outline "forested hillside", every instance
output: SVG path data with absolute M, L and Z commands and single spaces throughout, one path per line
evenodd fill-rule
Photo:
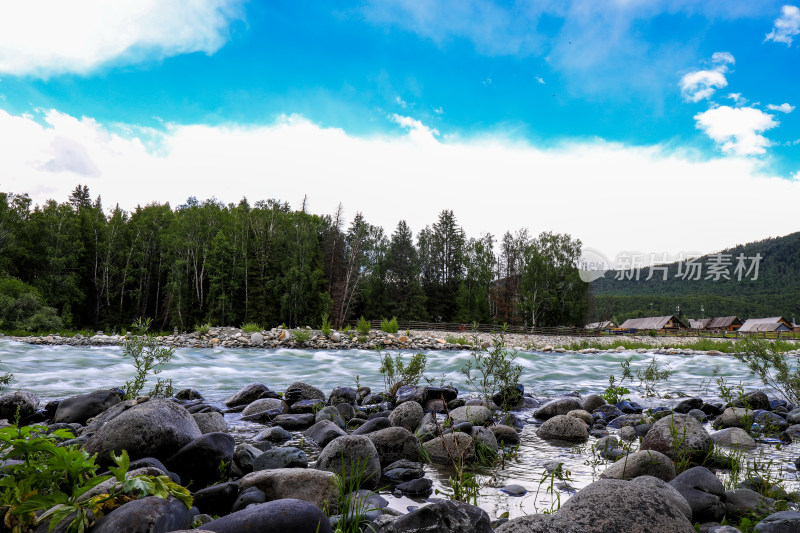
M 66 201 L 33 205 L 28 196 L 0 192 L 0 329 L 40 329 L 89 327 L 123 329 L 138 317 L 153 317 L 155 327 L 189 329 L 200 323 L 237 326 L 250 321 L 269 327 L 280 325 L 318 325 L 325 313 L 336 326 L 356 317 L 471 322 L 524 323 L 541 325 L 582 324 L 585 320 L 588 285 L 580 281 L 575 267 L 581 244 L 566 235 L 544 233 L 533 239 L 525 229 L 498 239 L 491 235 L 467 237 L 452 211 L 445 210 L 415 237 L 404 220 L 389 234 L 357 214 L 345 228 L 341 211 L 320 217 L 277 200 L 271 200 L 224 205 L 216 201 L 190 198 L 181 206 L 153 203 L 128 212 L 119 208 L 105 209 L 100 198 L 92 198 L 86 186 L 78 186 Z
M 739 246 L 697 259 L 695 263 L 705 266 L 698 277 L 695 272 L 688 272 L 686 262 L 667 264 L 667 279 L 663 280 L 663 271 L 656 271 L 648 281 L 649 269 L 642 269 L 640 279 L 616 279 L 622 276 L 617 272 L 607 272 L 605 277 L 594 281 L 592 285 L 594 299 L 590 315 L 594 320 L 673 314 L 678 306 L 683 314 L 690 317 L 737 315 L 744 318 L 749 317 L 782 316 L 800 318 L 800 232 L 780 237 L 772 238 Z M 761 255 L 756 277 L 752 258 Z M 744 270 L 737 272 L 740 255 L 744 257 Z M 711 264 L 718 265 L 716 271 L 708 269 Z

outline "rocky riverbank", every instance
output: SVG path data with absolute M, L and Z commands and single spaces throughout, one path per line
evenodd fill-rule
M 375 329 L 364 335 L 353 331 L 343 332 L 333 332 L 327 337 L 322 331 L 310 329 L 296 330 L 276 328 L 249 333 L 234 327 L 213 327 L 205 333 L 197 332 L 185 333 L 175 332 L 171 335 L 156 337 L 159 343 L 166 346 L 193 348 L 289 348 L 323 350 L 372 349 L 377 345 L 390 350 L 470 350 L 473 339 L 473 333 L 433 331 L 410 331 L 392 334 Z M 578 353 L 594 353 L 626 350 L 621 344 L 635 343 L 653 348 L 636 348 L 640 353 L 649 352 L 690 355 L 694 354 L 723 355 L 718 350 L 695 350 L 688 348 L 702 339 L 697 337 L 605 336 L 589 337 L 506 334 L 504 338 L 505 346 L 520 351 L 565 352 L 588 341 L 594 347 L 577 349 Z M 121 335 L 107 335 L 99 331 L 96 335 L 86 336 L 79 334 L 72 336 L 49 335 L 45 336 L 1 337 L 31 344 L 44 345 L 97 346 L 121 345 L 126 338 Z M 485 348 L 494 340 L 493 335 L 486 333 L 477 333 L 478 343 Z M 798 349 L 787 351 L 786 355 L 800 355 L 800 343 Z
M 327 393 L 300 380 L 277 392 L 262 383 L 250 383 L 217 405 L 205 401 L 200 391 L 185 388 L 170 399 L 141 397 L 124 401 L 118 389 L 100 390 L 40 405 L 37 395 L 20 390 L 0 396 L 0 418 L 13 418 L 18 412 L 24 424 L 45 424 L 49 430 L 70 429 L 76 438 L 66 441 L 96 455 L 103 468 L 110 464 L 110 454 L 127 450 L 132 460 L 129 476 L 147 473 L 167 476 L 191 489 L 193 507 L 155 497 L 139 498 L 109 510 L 88 531 L 185 531 L 266 531 L 329 532 L 358 520 L 355 530 L 395 533 L 413 531 L 511 533 L 546 531 L 558 533 L 590 532 L 692 532 L 696 523 L 701 531 L 721 533 L 739 531 L 721 523 L 740 524 L 745 517 L 761 533 L 800 531 L 797 494 L 790 494 L 764 469 L 732 478 L 719 450 L 753 450 L 757 441 L 789 444 L 800 437 L 800 408 L 759 391 L 748 392 L 731 405 L 695 397 L 647 408 L 628 399 L 612 405 L 596 394 L 538 398 L 525 394 L 522 386 L 505 393 L 515 405 L 508 416 L 496 410 L 499 394 L 489 403 L 461 396 L 453 387 L 403 386 L 393 395 L 367 388 L 338 387 Z M 452 473 L 454 459 L 470 464 L 512 451 L 526 428 L 533 428 L 537 437 L 555 448 L 588 444 L 600 469 L 600 479 L 582 488 L 551 514 L 534 514 L 512 519 L 489 515 L 485 509 L 435 494 L 423 462 Z M 245 436 L 231 431 L 232 422 L 254 424 L 258 430 Z M 514 484 L 498 487 L 511 498 L 524 497 L 527 489 Z M 396 497 L 412 500 L 415 504 L 399 510 L 388 502 Z M 549 470 L 557 476 L 558 461 Z

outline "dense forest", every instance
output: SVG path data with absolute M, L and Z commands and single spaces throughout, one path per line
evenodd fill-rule
M 592 282 L 592 302 L 590 319 L 599 320 L 631 318 L 672 314 L 679 308 L 684 316 L 695 318 L 736 315 L 742 318 L 753 317 L 783 316 L 791 320 L 800 318 L 800 232 L 742 245 L 696 259 L 694 263 L 706 268 L 699 272 L 690 272 L 686 262 L 664 265 L 648 280 L 649 268 L 642 269 L 638 281 L 629 270 L 626 276 L 617 271 L 608 271 L 604 277 Z M 739 255 L 744 256 L 744 272 L 736 272 Z M 756 271 L 751 258 L 760 256 Z M 722 267 L 714 271 L 708 269 L 715 264 Z
M 320 216 L 275 200 L 224 205 L 213 199 L 201 201 L 191 197 L 181 206 L 153 203 L 128 212 L 117 207 L 105 210 L 99 197 L 93 200 L 87 187 L 78 185 L 64 203 L 51 200 L 36 206 L 26 194 L 0 193 L 0 329 L 37 331 L 85 327 L 122 330 L 138 317 L 150 317 L 157 328 L 190 330 L 199 324 L 232 325 L 255 323 L 268 327 L 279 325 L 318 325 L 326 314 L 336 327 L 353 318 L 417 320 L 523 324 L 540 326 L 582 325 L 586 319 L 589 285 L 580 280 L 576 266 L 582 244 L 566 235 L 545 232 L 535 238 L 524 229 L 498 237 L 487 234 L 468 238 L 451 210 L 442 210 L 437 219 L 414 236 L 407 223 L 401 220 L 391 234 L 365 220 L 359 212 L 345 226 L 342 205 L 335 214 Z

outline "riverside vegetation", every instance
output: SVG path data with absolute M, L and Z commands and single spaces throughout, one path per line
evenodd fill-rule
M 624 397 L 612 405 L 597 395 L 557 397 L 545 402 L 525 393 L 513 352 L 498 337 L 493 344 L 475 339 L 464 373 L 478 397 L 460 397 L 452 386 L 426 378 L 426 354 L 391 354 L 379 349 L 385 388 L 378 393 L 356 381 L 356 387 L 338 387 L 328 394 L 300 381 L 277 393 L 262 384 L 250 384 L 224 401 L 224 411 L 202 400 L 198 390 L 182 390 L 169 399 L 142 397 L 122 401 L 123 391 L 100 391 L 52 403 L 39 410 L 31 393 L 13 392 L 0 397 L 0 413 L 18 420 L 1 431 L 3 458 L 23 461 L 0 471 L 6 522 L 20 532 L 34 527 L 33 521 L 54 521 L 74 530 L 105 531 L 124 520 L 144 529 L 158 520 L 169 520 L 176 530 L 199 524 L 210 531 L 232 531 L 278 523 L 287 530 L 400 532 L 435 526 L 441 531 L 519 531 L 519 527 L 546 527 L 554 531 L 693 531 L 692 523 L 734 524 L 741 531 L 770 531 L 770 523 L 798 524 L 797 495 L 785 490 L 779 468 L 745 452 L 753 438 L 779 446 L 799 436 L 800 409 L 786 399 L 796 393 L 793 369 L 775 365 L 770 345 L 744 345 L 739 351 L 743 361 L 754 361 L 784 398 L 770 401 L 762 391 L 748 392 L 721 379 L 717 382 L 722 403 L 696 397 L 646 408 Z M 575 454 L 591 454 L 594 467 L 607 465 L 600 477 L 564 502 L 562 496 L 572 483 L 571 472 L 559 461 L 541 475 L 534 505 L 540 514 L 511 519 L 502 512 L 493 521 L 479 505 L 486 491 L 496 491 L 497 471 L 516 461 L 514 449 L 526 424 L 534 426 L 538 437 L 554 446 L 572 445 Z M 447 498 L 406 513 L 386 506 L 389 491 L 422 502 L 434 489 L 419 461 L 427 461 L 449 473 L 449 482 L 437 490 Z M 653 360 L 637 368 L 623 360 L 621 382 L 657 396 L 670 373 Z M 228 434 L 226 420 L 235 415 L 256 426 L 258 433 L 238 443 Z M 144 442 L 135 436 L 166 425 L 173 430 Z M 124 450 L 144 473 L 128 477 Z M 289 432 L 302 436 L 303 444 L 283 444 Z M 700 421 L 710 420 L 719 431 L 710 435 Z M 550 499 L 544 510 L 538 506 L 540 492 Z M 107 399 L 106 409 L 95 408 L 97 396 Z M 501 486 L 507 493 L 520 494 L 520 487 Z M 142 381 L 147 382 L 154 368 L 150 366 Z M 106 466 L 111 474 L 95 475 Z

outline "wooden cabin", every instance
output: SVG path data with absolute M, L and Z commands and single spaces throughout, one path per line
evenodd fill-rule
M 624 330 L 643 330 L 647 331 L 651 330 L 660 331 L 677 331 L 690 329 L 689 323 L 674 315 L 669 316 L 653 317 L 630 319 L 627 320 L 619 327 Z
M 609 320 L 607 321 L 603 321 L 591 323 L 585 325 L 585 329 L 610 331 L 617 328 L 617 324 L 613 321 Z
M 747 319 L 737 331 L 745 333 L 770 332 L 786 332 L 793 331 L 793 324 L 783 317 L 770 317 L 766 318 Z
M 729 332 L 734 332 L 740 329 L 743 323 L 739 317 L 735 316 L 730 316 L 726 317 L 718 317 L 711 319 L 711 320 L 706 327 L 707 330 L 718 332 L 724 331 Z
M 688 319 L 689 323 L 690 329 L 699 330 L 703 330 L 707 329 L 708 325 L 712 319 L 710 318 L 705 318 L 701 319 Z

